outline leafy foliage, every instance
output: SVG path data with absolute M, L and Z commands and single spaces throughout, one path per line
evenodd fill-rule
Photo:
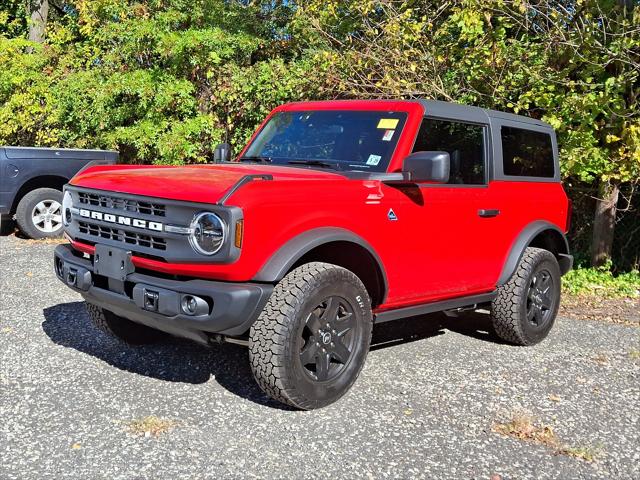
M 346 97 L 430 97 L 514 111 L 546 120 L 559 130 L 564 175 L 587 181 L 636 181 L 640 174 L 640 132 L 638 82 L 640 55 L 640 9 L 638 2 L 578 0 L 572 2 L 512 0 L 473 0 L 433 1 L 311 0 L 306 2 L 198 0 L 49 0 L 52 6 L 45 44 L 36 48 L 26 42 L 28 19 L 24 1 L 6 0 L 0 10 L 0 143 L 119 148 L 127 161 L 168 163 L 199 162 L 209 159 L 213 145 L 226 138 L 239 149 L 267 111 L 280 102 L 300 99 Z
M 640 297 L 640 272 L 634 271 L 614 276 L 611 271 L 611 264 L 605 266 L 596 268 L 578 268 L 571 271 L 563 278 L 563 290 L 568 293 L 574 295 L 593 295 L 604 298 L 627 297 Z
M 317 34 L 317 42 L 325 45 L 339 74 L 343 93 L 347 95 L 374 97 L 429 97 L 495 108 L 540 118 L 552 124 L 559 133 L 563 174 L 585 181 L 637 182 L 640 175 L 640 104 L 638 92 L 640 69 L 640 5 L 636 2 L 581 0 L 571 2 L 514 0 L 474 0 L 441 2 L 359 1 L 324 0 L 307 2 L 300 12 L 301 22 Z
M 2 5 L 0 7 L 0 35 L 19 36 L 26 34 L 27 26 L 25 4 L 24 0 L 4 0 Z
M 217 142 L 228 140 L 239 148 L 264 115 L 277 104 L 314 95 L 323 81 L 321 63 L 306 57 L 285 38 L 283 31 L 292 14 L 292 6 L 270 2 L 231 2 L 220 0 L 186 1 L 182 0 L 137 2 L 124 0 L 75 0 L 64 3 L 62 11 L 68 12 L 48 24 L 46 43 L 42 46 L 29 44 L 19 29 L 0 31 L 0 130 L 0 143 L 11 144 L 118 149 L 124 161 L 154 163 L 191 163 L 208 161 Z M 18 18 L 22 12 L 16 6 L 11 13 Z

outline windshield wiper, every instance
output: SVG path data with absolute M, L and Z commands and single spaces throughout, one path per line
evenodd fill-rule
M 339 162 L 332 162 L 317 160 L 290 160 L 286 163 L 291 164 L 296 164 L 303 165 L 316 166 L 325 168 L 329 168 L 337 170 L 341 170 Z
M 265 163 L 272 163 L 272 158 L 267 156 L 243 156 L 238 159 L 241 161 Z

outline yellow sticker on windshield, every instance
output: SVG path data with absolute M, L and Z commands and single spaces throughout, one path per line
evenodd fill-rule
M 399 119 L 387 118 L 381 118 L 378 123 L 377 128 L 379 129 L 392 130 L 396 129 L 397 126 L 399 122 Z

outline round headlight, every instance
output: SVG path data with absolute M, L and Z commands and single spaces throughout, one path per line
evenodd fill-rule
M 189 240 L 194 250 L 199 253 L 205 255 L 212 255 L 219 251 L 225 241 L 227 228 L 223 220 L 216 214 L 209 212 L 203 212 L 196 215 L 193 219 L 190 225 L 191 231 Z
M 62 218 L 64 226 L 68 226 L 71 220 L 72 197 L 69 191 L 65 191 L 63 196 L 62 207 Z

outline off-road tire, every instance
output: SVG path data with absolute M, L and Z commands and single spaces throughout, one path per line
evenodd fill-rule
M 561 276 L 558 262 L 552 253 L 543 249 L 529 247 L 525 251 L 516 270 L 508 282 L 498 288 L 497 295 L 491 303 L 491 316 L 494 330 L 500 338 L 512 344 L 527 346 L 537 344 L 547 336 L 555 321 L 560 301 L 560 288 Z M 535 326 L 527 317 L 528 306 L 531 301 L 529 297 L 533 277 L 541 272 L 546 272 L 550 274 L 552 285 L 550 289 L 551 297 L 550 308 L 547 309 L 548 315 L 545 322 L 539 326 Z
M 36 205 L 44 201 L 57 201 L 61 206 L 63 196 L 62 192 L 58 190 L 50 188 L 40 188 L 27 193 L 19 202 L 16 211 L 16 221 L 21 232 L 26 236 L 32 239 L 54 238 L 62 235 L 63 231 L 63 226 L 61 221 L 58 228 L 51 232 L 45 232 L 36 228 L 32 219 L 32 212 Z
M 156 343 L 167 335 L 162 332 L 137 323 L 117 315 L 96 305 L 86 302 L 85 304 L 90 319 L 94 326 L 104 333 L 125 343 L 133 345 L 140 345 Z
M 263 391 L 275 400 L 294 407 L 307 410 L 323 407 L 336 401 L 348 391 L 357 378 L 363 366 L 369 349 L 373 324 L 370 298 L 361 280 L 349 270 L 327 263 L 313 262 L 298 267 L 283 278 L 275 288 L 266 306 L 250 330 L 249 347 L 250 364 L 256 381 Z M 350 339 L 351 350 L 348 359 L 342 366 L 336 365 L 330 360 L 328 369 L 339 369 L 335 376 L 321 382 L 319 372 L 317 378 L 312 378 L 301 360 L 302 351 L 307 345 L 302 337 L 313 312 L 317 312 L 323 298 L 339 298 L 341 310 L 345 304 L 352 309 L 349 318 L 353 317 L 353 335 Z M 325 302 L 325 311 L 329 311 L 329 304 Z M 338 312 L 336 322 L 342 321 Z M 313 361 L 320 361 L 318 355 Z

